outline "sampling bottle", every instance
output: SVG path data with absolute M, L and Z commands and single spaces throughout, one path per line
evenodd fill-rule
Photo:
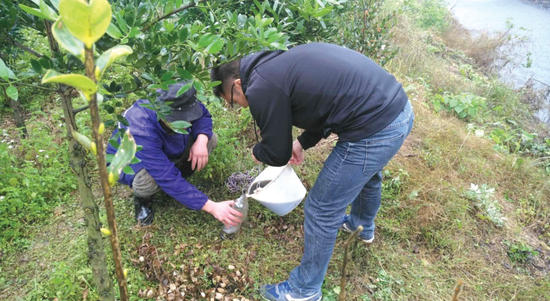
M 235 226 L 223 227 L 221 233 L 221 238 L 225 240 L 226 239 L 232 239 L 239 231 L 242 225 L 246 219 L 249 207 L 247 196 L 244 192 L 237 200 L 236 198 L 233 208 L 238 211 L 242 214 L 241 221 Z

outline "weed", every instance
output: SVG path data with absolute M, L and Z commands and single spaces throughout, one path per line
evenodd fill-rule
M 421 1 L 405 1 L 405 10 L 409 15 L 414 16 L 415 21 L 418 26 L 423 29 L 435 29 L 436 31 L 443 32 L 449 27 L 449 23 L 450 13 L 446 6 L 445 2 L 441 0 L 423 0 Z
M 436 94 L 432 103 L 436 112 L 438 112 L 444 109 L 448 111 L 456 112 L 459 118 L 474 117 L 478 115 L 482 109 L 486 109 L 485 98 L 481 97 L 472 94 L 466 93 L 458 95 L 444 95 Z
M 68 171 L 66 152 L 61 150 L 68 148 L 66 143 L 59 145 L 53 141 L 49 130 L 45 125 L 35 121 L 29 132 L 29 138 L 17 142 L 11 139 L 9 134 L 3 135 L 6 142 L 0 143 L 0 168 L 2 172 L 0 179 L 0 242 L 20 245 L 25 243 L 25 237 L 30 225 L 34 224 L 47 218 L 55 206 L 68 198 L 68 194 L 76 188 L 76 182 Z
M 503 243 L 509 248 L 507 253 L 509 258 L 513 262 L 524 263 L 528 261 L 531 257 L 538 256 L 539 252 L 534 250 L 531 246 L 523 242 L 519 242 L 513 243 L 505 240 Z
M 498 227 L 502 227 L 506 220 L 501 212 L 501 208 L 497 200 L 493 197 L 495 190 L 494 188 L 490 188 L 485 184 L 481 185 L 481 187 L 472 183 L 470 189 L 466 194 L 467 198 L 474 202 L 474 204 L 482 213 L 477 215 L 482 219 L 487 219 L 489 220 Z

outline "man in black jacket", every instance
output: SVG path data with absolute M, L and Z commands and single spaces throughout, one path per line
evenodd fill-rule
M 339 226 L 346 232 L 354 231 L 359 225 L 365 227 L 360 237 L 366 244 L 374 240 L 374 219 L 380 206 L 382 177 L 381 170 L 397 152 L 412 128 L 414 116 L 411 105 L 400 83 L 389 73 L 360 53 L 331 44 L 312 43 L 294 47 L 288 51 L 259 52 L 213 69 L 211 75 L 212 81 L 222 81 L 221 85 L 214 88 L 215 95 L 250 109 L 251 113 L 261 130 L 262 141 L 253 147 L 253 160 L 279 167 L 288 163 L 301 164 L 304 158 L 303 151 L 314 146 L 331 133 L 338 135 L 338 143 L 328 158 L 305 202 L 305 246 L 301 264 L 292 271 L 288 280 L 281 283 L 262 287 L 261 294 L 269 300 L 321 300 L 321 288 L 333 250 Z M 292 125 L 306 130 L 292 143 Z M 345 215 L 346 209 L 352 203 L 351 215 Z

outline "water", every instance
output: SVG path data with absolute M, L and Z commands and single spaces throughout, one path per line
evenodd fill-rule
M 503 32 L 507 30 L 506 23 L 508 19 L 515 25 L 514 29 L 524 28 L 529 31 L 519 31 L 530 39 L 524 46 L 518 49 L 518 55 L 522 64 L 527 64 L 526 54 L 531 52 L 532 68 L 517 66 L 512 69 L 503 69 L 500 74 L 502 79 L 513 84 L 517 87 L 522 87 L 531 77 L 537 81 L 535 87 L 541 89 L 546 89 L 550 88 L 540 82 L 550 85 L 550 10 L 538 5 L 518 0 L 457 0 L 449 0 L 451 8 L 454 4 L 452 12 L 462 25 L 475 34 L 483 31 L 496 32 Z M 550 122 L 550 115 L 548 111 L 541 111 L 536 114 L 543 121 Z M 546 100 L 550 103 L 550 98 Z
M 247 196 L 243 193 L 235 202 L 234 209 L 238 211 L 242 214 L 241 221 L 235 226 L 223 227 L 221 233 L 221 238 L 225 240 L 226 239 L 232 239 L 238 233 L 241 228 L 242 225 L 246 219 L 249 207 Z
M 252 184 L 252 185 L 249 189 L 249 194 L 254 194 L 257 189 L 260 189 L 266 187 L 270 182 L 271 184 L 272 180 L 263 180 L 265 181 L 260 181 Z M 250 193 L 251 192 L 253 193 Z

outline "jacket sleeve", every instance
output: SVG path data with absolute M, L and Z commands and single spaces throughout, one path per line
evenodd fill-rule
M 323 132 L 309 131 L 306 130 L 297 138 L 301 145 L 304 150 L 306 150 L 316 145 L 324 136 Z
M 199 134 L 203 134 L 207 136 L 210 140 L 213 134 L 213 128 L 212 117 L 207 108 L 201 102 L 197 103 L 201 106 L 203 114 L 200 118 L 192 123 L 192 129 L 191 133 L 195 139 L 196 139 Z
M 251 113 L 261 130 L 262 141 L 254 146 L 253 151 L 254 156 L 260 161 L 272 166 L 282 166 L 287 164 L 291 157 L 292 153 L 292 119 L 290 99 L 283 91 L 266 80 L 258 74 L 249 85 L 246 94 L 249 104 Z
M 172 161 L 169 160 L 162 150 L 162 142 L 155 135 L 156 129 L 152 128 L 151 132 L 142 135 L 137 134 L 144 131 L 136 131 L 135 139 L 137 144 L 143 146 L 143 149 L 136 153 L 136 157 L 141 160 L 140 164 L 166 193 L 188 208 L 195 210 L 200 210 L 204 205 L 208 199 L 208 197 L 191 184 L 183 179 L 180 172 Z M 131 125 L 130 130 L 135 126 Z M 142 127 L 138 124 L 137 127 Z

